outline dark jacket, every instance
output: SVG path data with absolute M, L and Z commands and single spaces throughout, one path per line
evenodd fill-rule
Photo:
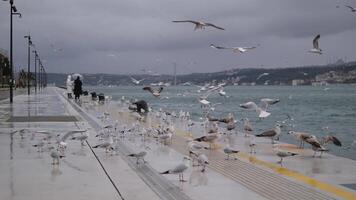
M 74 82 L 74 86 L 73 93 L 76 95 L 81 95 L 82 93 L 82 83 L 80 79 L 79 80 L 79 76 Z

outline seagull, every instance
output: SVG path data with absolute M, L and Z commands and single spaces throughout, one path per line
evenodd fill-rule
M 245 137 L 247 137 L 248 134 L 251 134 L 249 133 L 253 131 L 253 130 L 252 126 L 248 118 L 244 118 L 242 119 L 243 121 L 243 128 L 245 133 Z
M 258 113 L 259 117 L 259 118 L 263 118 L 267 117 L 272 113 L 270 113 L 266 111 L 269 106 L 277 103 L 281 100 L 277 99 L 263 98 L 260 101 L 260 106 L 257 106 L 256 103 L 252 102 L 248 102 L 243 104 L 240 104 L 240 107 L 247 109 L 254 110 Z
M 202 169 L 201 172 L 205 172 L 206 165 L 210 164 L 209 163 L 209 161 L 206 155 L 204 154 L 199 154 L 197 157 L 198 163 L 201 167 L 202 165 Z
M 183 163 L 178 164 L 175 168 L 159 173 L 162 174 L 179 174 L 179 181 L 182 182 L 186 182 L 183 177 L 183 175 L 184 171 L 188 169 L 190 164 L 190 160 L 192 160 L 188 157 L 186 155 L 183 159 Z
M 275 128 L 263 131 L 263 132 L 255 136 L 258 137 L 267 137 L 271 138 L 272 144 L 274 144 L 274 138 L 278 138 L 279 140 L 279 136 L 281 132 L 280 126 L 281 125 L 277 124 L 276 123 Z
M 300 141 L 299 149 L 300 148 L 304 148 L 304 143 L 306 140 L 307 139 L 311 136 L 311 134 L 303 132 L 290 131 L 287 133 L 293 136 L 298 140 Z
M 222 89 L 220 89 L 218 93 L 220 96 L 229 97 L 227 96 L 226 96 L 226 92 Z
M 88 139 L 88 134 L 86 133 L 83 134 L 78 136 L 74 136 L 70 139 L 74 140 L 78 140 L 81 141 L 81 145 L 84 146 L 85 146 L 84 141 Z
M 314 152 L 313 157 L 315 157 L 317 151 L 320 151 L 320 158 L 325 150 L 326 151 L 328 150 L 323 146 L 322 145 L 317 139 L 315 135 L 312 135 L 306 139 L 305 142 L 309 143 L 311 145 Z
M 280 157 L 280 161 L 276 162 L 282 165 L 280 166 L 282 166 L 283 158 L 297 155 L 299 154 L 287 151 L 282 150 L 277 147 L 274 147 L 273 150 L 274 150 L 276 155 L 279 157 Z
M 144 80 L 146 79 L 144 78 L 140 80 L 137 80 L 132 77 L 130 77 L 132 82 L 137 85 L 138 85 Z
M 200 144 L 195 141 L 194 141 L 190 139 L 189 141 L 188 139 L 188 148 L 189 154 L 192 154 L 196 151 L 198 151 L 202 149 L 207 149 L 207 148 Z
M 72 135 L 76 133 L 84 133 L 88 130 L 83 129 L 83 130 L 78 129 L 80 130 L 75 130 L 69 131 L 61 136 L 59 133 L 57 136 L 58 139 L 57 140 L 58 143 L 63 142 L 65 142 L 67 138 L 68 138 Z
M 250 110 L 255 110 L 257 113 L 259 118 L 264 118 L 268 117 L 271 113 L 268 112 L 260 107 L 255 104 L 257 103 L 251 102 L 247 102 L 243 104 L 238 105 L 242 108 Z
M 212 143 L 219 138 L 219 134 L 217 133 L 210 133 L 206 135 L 198 138 L 194 139 L 194 141 L 203 142 L 208 142 L 209 144 L 209 149 L 211 149 L 211 147 Z
M 259 79 L 264 76 L 268 76 L 270 74 L 268 73 L 263 73 L 259 75 L 256 80 L 260 80 Z
M 249 50 L 251 50 L 257 48 L 257 46 L 245 47 L 229 47 L 217 46 L 213 44 L 210 44 L 210 47 L 217 49 L 232 49 L 234 53 L 244 53 Z
M 97 145 L 96 145 L 91 148 L 105 148 L 105 151 L 108 152 L 111 150 L 114 150 L 113 146 L 112 148 L 113 141 L 111 137 L 110 138 L 109 140 Z
M 60 164 L 59 163 L 59 159 L 64 157 L 63 154 L 62 156 L 58 150 L 52 150 L 50 154 L 50 155 L 53 160 L 52 165 Z
M 43 151 L 43 147 L 45 144 L 43 139 L 39 140 L 38 142 L 33 145 L 33 146 L 38 148 L 38 152 L 42 152 Z
M 345 7 L 350 8 L 351 12 L 356 12 L 356 7 L 348 6 L 350 5 L 345 5 Z
M 138 153 L 135 153 L 127 155 L 127 156 L 136 158 L 136 164 L 139 164 L 139 160 L 142 159 L 145 164 L 146 162 L 144 159 L 145 155 L 146 157 L 147 152 L 146 151 L 142 151 Z
M 327 144 L 331 142 L 335 145 L 341 147 L 342 145 L 342 144 L 339 139 L 332 135 L 330 135 L 326 136 L 326 137 L 322 139 L 321 143 L 323 144 Z
M 229 147 L 231 146 L 227 145 L 226 146 L 223 150 L 224 152 L 227 156 L 225 159 L 225 160 L 229 160 L 230 159 L 230 155 L 235 154 L 236 154 L 240 151 L 236 150 L 235 150 Z M 234 157 L 235 160 L 238 160 L 236 159 L 238 158 Z
M 224 30 L 226 29 L 217 26 L 211 23 L 201 22 L 201 21 L 185 20 L 182 20 L 178 21 L 173 21 L 171 22 L 178 23 L 186 23 L 186 22 L 195 24 L 195 26 L 194 30 L 201 29 L 205 29 L 206 26 L 210 26 L 215 28 L 217 29 Z
M 145 87 L 142 89 L 150 92 L 151 92 L 153 96 L 158 97 L 159 97 L 161 92 L 163 89 L 163 87 L 157 88 L 159 89 L 154 89 L 150 87 Z
M 322 54 L 322 50 L 319 48 L 319 44 L 318 40 L 320 39 L 320 34 L 318 34 L 313 40 L 313 48 L 308 51 L 308 52 L 312 53 L 316 53 L 321 55 Z

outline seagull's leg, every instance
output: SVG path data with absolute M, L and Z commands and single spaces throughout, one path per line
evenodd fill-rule
M 315 157 L 316 153 L 316 151 L 314 151 L 313 157 Z

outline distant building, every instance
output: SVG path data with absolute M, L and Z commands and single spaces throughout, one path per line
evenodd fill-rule
M 318 81 L 310 83 L 313 85 L 311 86 L 325 86 L 330 85 L 325 81 Z
M 302 85 L 305 84 L 305 81 L 301 79 L 295 79 L 293 80 L 292 81 L 292 86 Z

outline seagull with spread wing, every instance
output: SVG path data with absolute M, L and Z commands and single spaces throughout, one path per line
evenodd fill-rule
M 239 53 L 244 53 L 249 50 L 251 50 L 257 48 L 258 44 L 257 46 L 245 47 L 229 47 L 217 46 L 213 44 L 211 44 L 210 47 L 217 49 L 231 49 L 234 51 L 232 52 Z
M 146 79 L 144 78 L 140 80 L 138 80 L 132 77 L 130 77 L 132 82 L 136 85 L 138 85 L 144 80 Z
M 320 34 L 318 34 L 313 40 L 313 48 L 308 51 L 308 52 L 313 53 L 320 54 L 321 56 L 322 52 L 322 51 L 319 47 L 319 42 L 318 42 L 320 38 Z
M 194 30 L 201 29 L 203 29 L 201 30 L 205 29 L 205 27 L 209 26 L 220 30 L 224 30 L 226 29 L 217 26 L 211 23 L 201 22 L 201 21 L 185 20 L 177 20 L 179 21 L 175 20 L 177 21 L 173 21 L 171 22 L 178 23 L 191 23 L 195 24 L 195 26 Z
M 345 5 L 345 7 L 350 8 L 351 12 L 356 12 L 356 7 L 348 6 L 350 5 Z
M 163 87 L 157 88 L 159 89 L 154 89 L 148 86 L 146 87 L 144 87 L 143 90 L 150 91 L 148 92 L 152 93 L 153 96 L 158 97 L 159 97 L 161 92 L 163 89 Z

